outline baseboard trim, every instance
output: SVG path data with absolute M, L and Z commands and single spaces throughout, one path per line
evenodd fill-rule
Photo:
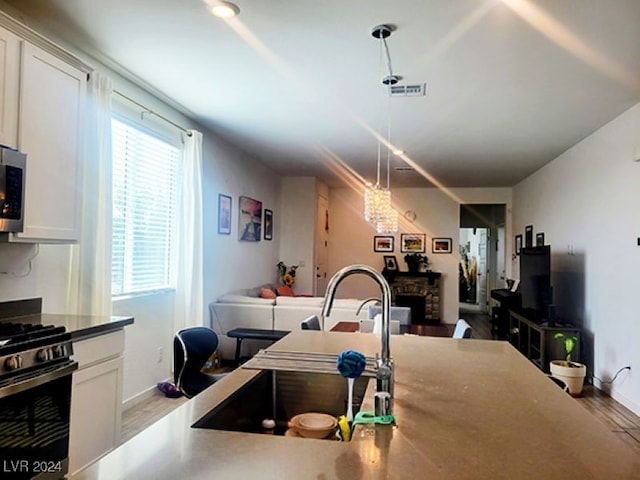
M 614 386 L 609 384 L 605 384 L 597 379 L 594 378 L 593 381 L 594 386 L 607 394 L 613 399 L 625 407 L 630 410 L 636 415 L 640 416 L 640 406 L 636 403 L 620 393 Z
M 122 410 L 125 411 L 147 400 L 155 395 L 162 395 L 162 393 L 158 390 L 156 384 L 131 397 L 124 401 L 122 405 Z M 163 381 L 170 382 L 172 378 L 168 378 Z

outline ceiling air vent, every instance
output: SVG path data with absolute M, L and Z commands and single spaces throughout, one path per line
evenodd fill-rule
M 426 83 L 421 84 L 399 85 L 398 84 L 390 86 L 390 95 L 395 97 L 402 96 L 425 96 L 426 90 Z
M 397 172 L 413 172 L 415 169 L 413 167 L 407 166 L 399 166 L 394 168 L 394 170 Z

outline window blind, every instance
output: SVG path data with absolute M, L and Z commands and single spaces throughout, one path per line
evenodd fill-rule
M 168 288 L 172 288 L 172 270 L 177 209 L 178 164 L 181 153 L 180 149 L 126 122 L 112 118 L 113 198 L 112 282 L 112 295 L 133 294 Z

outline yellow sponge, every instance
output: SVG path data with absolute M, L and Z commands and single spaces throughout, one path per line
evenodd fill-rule
M 341 415 L 338 419 L 338 424 L 343 442 L 349 442 L 351 438 L 351 429 L 348 421 L 346 415 Z

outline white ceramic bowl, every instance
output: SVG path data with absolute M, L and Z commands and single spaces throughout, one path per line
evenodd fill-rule
M 306 438 L 324 439 L 334 432 L 337 426 L 337 421 L 335 417 L 327 414 L 310 412 L 312 413 L 305 413 L 294 416 L 290 421 L 290 426 L 298 432 L 302 436 Z

